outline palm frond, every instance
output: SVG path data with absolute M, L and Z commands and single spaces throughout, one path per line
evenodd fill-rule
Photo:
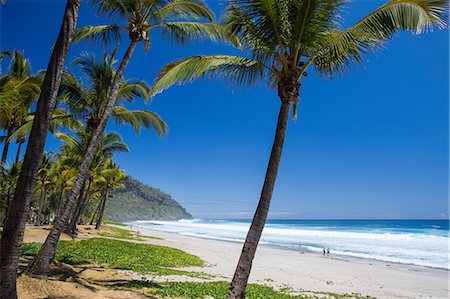
M 114 24 L 112 25 L 102 25 L 88 26 L 76 29 L 74 33 L 73 41 L 78 42 L 83 40 L 87 40 L 95 42 L 101 42 L 106 45 L 112 41 L 117 44 L 121 40 L 122 34 L 126 32 L 126 30 L 124 27 Z
M 188 22 L 165 22 L 163 26 L 163 33 L 168 36 L 174 41 L 184 44 L 189 42 L 193 40 L 201 40 L 208 39 L 215 42 L 222 42 L 220 41 L 230 42 L 233 46 L 241 48 L 241 43 L 236 35 L 231 34 L 231 32 L 224 27 L 220 25 L 212 23 Z
M 431 30 L 433 26 L 444 29 L 447 25 L 448 9 L 448 0 L 394 0 L 387 3 L 371 13 L 346 30 L 340 32 L 336 31 L 329 32 L 325 34 L 323 39 L 319 42 L 314 55 L 314 63 L 317 70 L 323 75 L 332 77 L 333 74 L 347 70 L 352 64 L 361 62 L 362 55 L 369 51 L 373 51 L 394 35 L 399 30 L 403 30 L 418 34 Z
M 122 16 L 126 18 L 131 19 L 130 5 L 136 4 L 137 0 L 91 0 L 90 2 L 92 6 L 97 7 L 97 12 L 101 14 L 106 14 L 110 16 Z
M 212 12 L 209 8 L 203 1 L 195 0 L 171 0 L 164 6 L 154 12 L 153 12 L 152 16 L 157 18 L 161 20 L 167 20 L 172 18 L 183 19 L 206 19 L 212 22 L 214 21 L 214 16 Z
M 237 56 L 219 55 L 200 56 L 186 58 L 166 65 L 159 73 L 151 91 L 152 96 L 166 89 L 175 84 L 181 84 L 191 82 L 200 77 L 208 76 L 213 78 L 218 77 L 226 79 L 236 84 L 240 85 L 246 83 L 251 85 L 263 77 L 266 72 L 265 67 L 255 60 Z
M 73 74 L 68 73 L 64 73 L 62 78 L 60 87 L 61 99 L 62 100 L 67 103 L 69 107 L 73 110 L 77 111 L 84 108 L 88 103 L 89 93 L 84 90 L 82 85 Z
M 55 131 L 54 136 L 62 141 L 66 146 L 81 149 L 83 148 L 82 144 L 75 138 L 71 135 L 64 132 L 56 132 Z
M 156 131 L 159 137 L 167 132 L 167 124 L 155 113 L 145 110 L 128 110 L 127 108 L 120 106 L 116 106 L 113 110 L 113 116 L 118 124 L 123 124 L 125 123 L 131 125 L 135 128 L 136 133 L 139 133 L 141 127 L 148 129 L 152 129 Z
M 72 130 L 72 131 L 77 130 L 81 130 L 83 127 L 83 123 L 71 114 L 67 112 L 64 108 L 56 108 L 52 116 L 50 123 L 50 131 L 53 132 L 58 128 L 66 128 Z
M 258 27 L 256 23 L 249 14 L 242 10 L 237 6 L 235 4 L 231 4 L 226 13 L 224 20 L 224 27 L 228 30 L 235 36 L 239 36 L 240 40 L 244 48 L 249 49 L 255 52 L 275 52 L 277 45 L 276 41 L 274 41 L 272 37 L 266 36 L 265 32 Z
M 123 81 L 119 87 L 118 93 L 117 96 L 117 102 L 119 102 L 124 99 L 130 102 L 134 101 L 135 98 L 143 98 L 146 102 L 149 98 L 150 88 L 148 84 L 147 83 L 143 81 L 131 82 Z

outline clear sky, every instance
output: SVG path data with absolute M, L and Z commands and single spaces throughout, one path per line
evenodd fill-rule
M 270 218 L 448 218 L 449 114 L 449 61 L 448 30 L 436 31 L 420 36 L 401 33 L 376 55 L 368 55 L 363 66 L 332 80 L 321 80 L 313 70 L 302 84 L 298 123 L 290 121 L 278 178 L 273 198 Z M 147 108 L 160 114 L 170 126 L 170 133 L 159 140 L 153 132 L 143 132 L 137 137 L 132 128 L 109 125 L 108 129 L 118 131 L 131 148 L 131 152 L 117 155 L 115 159 L 128 174 L 148 184 L 170 193 L 196 217 L 209 218 L 251 218 L 258 201 L 273 138 L 279 105 L 276 92 L 261 84 L 253 88 L 230 88 L 225 82 L 205 80 L 183 86 L 176 86 L 157 96 Z M 65 1 L 10 0 L 6 7 L 0 8 L 2 49 L 23 49 L 35 72 L 46 67 L 62 18 Z M 155 31 L 152 37 L 152 47 L 146 55 L 141 46 L 134 55 L 125 76 L 153 82 L 156 73 L 165 63 L 194 54 L 239 54 L 238 50 L 205 42 L 182 46 L 175 45 Z M 348 26 L 384 2 L 360 0 L 347 5 L 344 23 Z M 79 26 L 108 23 L 108 19 L 95 17 L 95 11 L 83 1 L 79 19 Z M 92 44 L 81 44 L 71 47 L 69 62 L 82 51 L 94 51 L 101 55 L 100 47 Z M 224 2 L 208 0 L 209 4 L 219 16 L 225 7 Z M 59 142 L 49 136 L 47 149 L 55 149 Z M 130 108 L 144 108 L 143 102 L 139 100 Z M 119 48 L 122 56 L 127 40 Z

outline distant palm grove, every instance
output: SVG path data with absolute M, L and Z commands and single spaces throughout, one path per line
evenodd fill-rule
M 46 71 L 33 72 L 32 63 L 21 49 L 2 49 L 0 59 L 9 66 L 2 70 L 0 81 L 0 128 L 3 133 L 0 140 L 3 146 L 0 168 L 0 221 L 3 228 L 0 246 L 0 298 L 16 298 L 17 269 L 26 224 L 51 226 L 48 236 L 37 254 L 27 267 L 26 274 L 38 278 L 47 279 L 61 233 L 77 234 L 77 224 L 101 226 L 109 196 L 114 190 L 125 188 L 126 172 L 113 160 L 117 152 L 128 152 L 129 148 L 119 133 L 105 130 L 110 119 L 120 126 L 131 126 L 138 133 L 142 130 L 154 130 L 159 137 L 167 133 L 169 127 L 158 113 L 150 110 L 132 110 L 126 107 L 135 100 L 145 102 L 176 83 L 188 83 L 200 78 L 220 78 L 235 86 L 254 86 L 259 81 L 277 90 L 280 107 L 273 144 L 257 208 L 240 257 L 226 298 L 245 298 L 247 284 L 256 250 L 266 221 L 281 159 L 289 115 L 295 120 L 304 77 L 313 75 L 328 78 L 344 73 L 362 61 L 364 54 L 375 50 L 401 30 L 419 34 L 435 28 L 446 28 L 448 0 L 391 0 L 346 29 L 342 28 L 343 0 L 229 0 L 225 12 L 216 12 L 222 18 L 217 21 L 207 3 L 199 0 L 68 0 L 63 15 L 55 18 L 55 27 L 61 24 Z M 128 79 L 125 73 L 129 64 L 139 64 L 132 59 L 136 47 L 144 47 L 148 56 L 152 55 L 151 35 L 162 33 L 180 45 L 202 39 L 224 43 L 241 51 L 241 55 L 198 55 L 190 57 L 167 57 L 168 63 L 155 78 Z M 110 17 L 111 22 L 99 25 L 76 27 L 80 5 L 87 5 L 101 16 Z M 71 43 L 91 42 L 105 53 L 99 57 L 89 53 L 76 53 L 73 61 L 66 60 Z M 59 140 L 61 145 L 55 150 L 46 149 L 45 143 L 49 133 Z M 12 143 L 17 143 L 15 153 L 9 149 Z M 154 82 L 152 87 L 145 82 Z

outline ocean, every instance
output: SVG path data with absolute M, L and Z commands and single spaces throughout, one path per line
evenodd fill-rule
M 449 220 L 268 220 L 260 244 L 273 246 L 300 251 L 322 253 L 323 248 L 328 247 L 332 255 L 347 256 L 423 266 L 445 269 L 449 269 L 450 245 Z M 191 220 L 167 221 L 136 221 L 131 224 L 146 228 L 204 238 L 228 241 L 243 242 L 250 224 L 250 220 L 213 220 L 193 219 Z

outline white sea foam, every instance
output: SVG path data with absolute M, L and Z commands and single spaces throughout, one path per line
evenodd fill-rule
M 350 231 L 345 229 L 317 227 L 313 226 L 307 227 L 297 227 L 292 225 L 274 224 L 268 224 L 264 230 L 261 243 L 298 250 L 321 252 L 323 247 L 330 247 L 332 254 L 373 259 L 385 261 L 449 269 L 449 236 L 407 232 L 389 232 L 373 229 Z M 140 226 L 168 232 L 174 232 L 191 236 L 228 241 L 243 242 L 249 227 L 249 223 L 226 221 L 205 221 L 198 219 L 169 222 L 165 221 L 137 221 L 133 224 Z

